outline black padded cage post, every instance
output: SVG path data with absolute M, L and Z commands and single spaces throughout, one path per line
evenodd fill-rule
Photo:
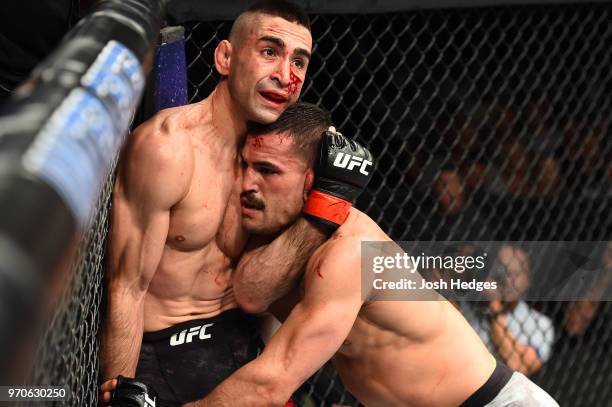
M 55 51 L 37 67 L 32 75 L 3 106 L 0 118 L 0 256 L 0 362 L 3 366 L 0 383 L 17 380 L 11 367 L 26 368 L 23 363 L 33 351 L 35 328 L 44 313 L 40 307 L 59 301 L 53 289 L 55 280 L 63 280 L 75 243 L 91 223 L 90 218 L 103 182 L 122 143 L 134 110 L 140 98 L 152 47 L 161 23 L 164 0 L 107 0 L 100 2 L 91 14 L 74 27 Z

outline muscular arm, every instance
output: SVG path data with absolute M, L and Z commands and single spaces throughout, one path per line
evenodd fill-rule
M 281 327 L 268 344 L 261 356 L 244 366 L 223 382 L 206 399 L 188 405 L 210 407 L 235 406 L 283 406 L 298 387 L 328 360 L 332 357 L 342 344 L 351 329 L 361 306 L 359 242 L 351 239 L 339 239 L 326 246 L 310 260 L 305 277 L 305 295 L 302 301 L 295 307 Z
M 256 245 L 243 254 L 234 274 L 233 285 L 235 297 L 241 308 L 250 313 L 264 312 L 271 303 L 288 293 L 296 284 L 309 259 L 314 252 L 328 237 L 325 230 L 302 218 L 301 218 L 270 243 Z
M 186 195 L 188 175 L 184 165 L 188 162 L 188 150 L 152 123 L 146 123 L 134 132 L 122 159 L 113 193 L 113 209 L 109 237 L 108 267 L 106 277 L 108 288 L 108 305 L 107 316 L 102 334 L 101 365 L 103 377 L 110 378 L 119 375 L 134 376 L 143 333 L 144 315 L 144 298 L 149 284 L 159 264 L 164 248 L 169 226 L 170 209 Z

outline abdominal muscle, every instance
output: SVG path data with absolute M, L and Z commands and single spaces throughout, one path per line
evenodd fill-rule
M 149 332 L 161 330 L 186 321 L 213 317 L 227 310 L 237 307 L 232 290 L 232 274 L 247 238 L 241 226 L 239 193 L 241 182 L 238 171 L 236 154 L 232 153 L 227 157 L 217 154 L 225 165 L 217 164 L 215 168 L 204 167 L 210 161 L 210 157 L 206 156 L 197 161 L 195 173 L 199 175 L 192 180 L 192 186 L 189 193 L 182 203 L 173 209 L 166 244 L 158 267 L 149 285 L 144 302 L 144 331 Z M 211 194 L 211 189 L 217 192 Z
M 152 280 L 145 298 L 144 311 L 145 318 L 144 325 L 144 331 L 149 332 L 161 330 L 186 321 L 213 317 L 227 310 L 237 307 L 232 290 L 231 274 L 233 270 L 232 262 L 218 247 L 214 241 L 203 249 L 194 251 L 183 252 L 166 247 L 161 263 Z

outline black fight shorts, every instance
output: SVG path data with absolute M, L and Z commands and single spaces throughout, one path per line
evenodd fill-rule
M 200 399 L 207 395 L 211 390 L 240 367 L 257 357 L 263 348 L 256 319 L 238 309 L 231 309 L 211 318 L 188 321 L 163 330 L 144 334 L 135 378 L 155 389 L 159 396 L 159 406 L 179 406 L 184 403 Z

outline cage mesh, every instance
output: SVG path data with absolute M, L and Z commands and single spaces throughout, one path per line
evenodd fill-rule
M 314 53 L 301 99 L 330 109 L 336 126 L 346 135 L 354 136 L 369 146 L 377 159 L 377 170 L 367 191 L 359 198 L 358 207 L 368 213 L 394 240 L 609 240 L 612 234 L 612 217 L 608 214 L 612 201 L 612 142 L 610 135 L 612 33 L 610 5 L 533 6 L 435 10 L 373 15 L 315 15 L 312 19 Z M 545 336 L 552 347 L 551 356 L 532 378 L 563 405 L 609 406 L 612 386 L 610 302 L 554 303 L 528 304 L 550 320 L 553 328 L 529 334 Z M 190 101 L 195 102 L 208 95 L 218 80 L 210 61 L 215 45 L 229 33 L 229 22 L 195 22 L 187 24 L 187 52 Z M 342 383 L 329 364 L 303 385 L 295 397 L 303 406 L 359 405 L 342 387 Z
M 371 15 L 315 15 L 312 22 L 315 47 L 302 99 L 329 109 L 338 128 L 368 145 L 377 158 L 377 173 L 358 203 L 394 240 L 610 240 L 612 229 L 611 205 L 612 153 L 610 133 L 612 33 L 610 5 L 585 4 L 433 10 Z M 96 219 L 76 260 L 74 277 L 66 286 L 66 295 L 45 336 L 34 375 L 36 383 L 70 386 L 75 397 L 71 405 L 94 405 L 97 399 L 98 337 L 102 292 L 102 269 L 111 183 L 104 187 Z M 549 303 L 528 305 L 549 318 L 555 330 L 551 356 L 532 378 L 565 406 L 609 406 L 612 398 L 612 308 L 609 302 Z M 190 102 L 196 102 L 207 96 L 217 82 L 211 63 L 214 46 L 229 33 L 229 22 L 189 22 L 186 34 Z M 295 397 L 302 406 L 359 405 L 346 391 L 329 363 L 300 388 Z
M 103 315 L 103 296 L 104 262 L 110 212 L 110 198 L 113 187 L 115 162 L 103 187 L 95 210 L 96 214 L 88 231 L 84 233 L 71 267 L 71 272 L 65 276 L 63 283 L 64 292 L 48 322 L 36 356 L 36 362 L 30 378 L 25 383 L 38 385 L 61 386 L 69 389 L 70 398 L 66 401 L 52 403 L 59 405 L 86 406 L 98 405 L 99 363 L 98 359 L 100 322 Z

